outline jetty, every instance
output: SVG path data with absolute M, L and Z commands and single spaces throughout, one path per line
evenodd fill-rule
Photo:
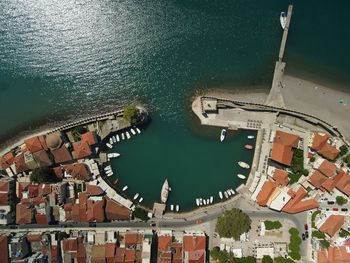
M 283 88 L 282 79 L 284 72 L 284 71 L 286 64 L 283 60 L 289 29 L 292 15 L 293 5 L 289 5 L 287 15 L 285 28 L 284 28 L 281 42 L 279 52 L 278 61 L 276 61 L 275 66 L 272 84 L 270 92 L 266 100 L 265 104 L 271 106 L 283 108 L 285 107 L 285 103 L 283 97 L 281 93 L 281 89 Z

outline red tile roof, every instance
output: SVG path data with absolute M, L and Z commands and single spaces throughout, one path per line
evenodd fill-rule
M 324 175 L 328 177 L 332 177 L 336 175 L 336 172 L 337 168 L 335 164 L 330 162 L 331 161 L 325 160 L 324 160 L 319 167 L 318 170 L 324 174 Z
M 92 246 L 91 255 L 91 262 L 94 263 L 100 263 L 98 262 L 104 263 L 106 258 L 105 253 L 105 245 L 94 245 Z
M 273 179 L 280 185 L 285 186 L 287 185 L 289 181 L 288 178 L 288 173 L 285 171 L 281 169 L 276 169 L 273 175 Z
M 317 263 L 349 263 L 350 261 L 350 250 L 348 246 L 344 246 L 336 247 L 331 246 L 327 249 L 329 250 L 319 251 L 317 253 Z
M 45 150 L 40 150 L 34 153 L 33 154 L 34 158 L 40 167 L 44 167 L 51 166 L 53 163 L 50 158 L 48 154 Z
M 39 184 L 38 189 L 38 196 L 40 197 L 45 196 L 51 193 L 52 192 L 51 188 L 51 184 Z
M 45 225 L 49 223 L 45 214 L 41 214 L 37 213 L 35 215 L 35 220 L 37 224 L 41 225 Z
M 5 179 L 1 180 L 0 181 L 0 205 L 8 205 L 9 203 L 9 198 L 10 184 L 8 180 L 3 180 Z
M 322 225 L 320 228 L 320 231 L 325 233 L 329 235 L 331 237 L 333 237 L 337 231 L 339 231 L 342 226 L 343 226 L 344 222 L 344 216 L 342 215 L 332 215 L 327 218 L 327 219 Z
M 273 142 L 272 147 L 271 159 L 277 162 L 285 165 L 290 166 L 291 162 L 292 162 L 293 154 L 292 148 L 289 146 L 284 145 L 279 143 L 274 143 Z
M 287 212 L 288 213 L 293 214 L 297 213 L 316 208 L 320 207 L 319 206 L 318 202 L 316 200 L 312 199 L 303 200 L 303 198 L 307 196 L 307 191 L 302 187 L 300 187 L 295 194 L 295 195 L 282 209 L 283 212 Z
M 81 163 L 73 163 L 75 164 L 65 166 L 64 168 L 68 174 L 69 174 L 75 179 L 80 180 L 87 181 L 90 179 L 89 172 L 85 164 Z
M 299 141 L 300 137 L 297 135 L 288 133 L 283 131 L 277 130 L 276 133 L 274 140 L 274 143 L 277 143 L 294 148 L 297 148 L 298 146 Z
M 37 197 L 39 192 L 39 185 L 31 184 L 27 186 L 28 196 L 31 197 Z
M 90 194 L 90 195 L 99 196 L 97 195 L 102 195 L 104 193 L 102 189 L 99 186 L 90 184 L 86 184 L 86 192 Z
M 105 246 L 105 255 L 107 260 L 110 259 L 114 259 L 116 252 L 116 244 L 112 243 L 106 243 Z
M 118 263 L 123 263 L 125 259 L 125 248 L 123 248 L 117 247 L 116 249 L 115 262 Z
M 90 156 L 92 154 L 91 149 L 89 145 L 86 141 L 79 141 L 81 142 L 77 142 L 73 143 L 74 155 L 76 159 L 81 159 Z
M 21 199 L 22 199 L 23 195 L 22 193 L 27 190 L 27 189 L 30 184 L 30 182 L 18 182 L 17 180 L 17 188 L 18 188 L 16 193 L 18 198 Z
M 112 220 L 130 220 L 131 216 L 131 210 L 123 206 L 112 200 L 108 199 L 106 201 L 106 206 L 105 211 L 107 220 L 111 221 Z
M 9 262 L 9 258 L 8 243 L 8 237 L 4 235 L 0 235 L 0 244 L 1 258 L 1 263 L 7 263 Z
M 0 168 L 3 168 L 1 169 L 6 170 L 9 166 L 13 164 L 14 160 L 14 156 L 12 152 L 9 152 L 0 157 Z
M 125 244 L 126 248 L 127 247 L 137 244 L 142 244 L 143 240 L 143 236 L 142 234 L 134 233 L 126 233 L 125 236 L 125 240 L 124 238 Z
M 159 236 L 158 239 L 158 251 L 163 252 L 168 252 L 170 247 L 170 245 L 172 242 L 172 236 Z
M 318 151 L 325 145 L 330 137 L 326 134 L 314 133 L 313 135 L 313 139 L 311 147 L 313 150 Z
M 338 155 L 339 155 L 340 151 L 335 147 L 327 143 L 317 152 L 321 155 L 326 158 L 330 160 L 335 160 Z
M 42 150 L 46 150 L 48 149 L 46 144 L 44 136 L 37 136 L 24 140 L 24 142 L 28 150 L 33 153 Z
M 104 220 L 104 199 L 101 200 L 103 201 L 95 201 L 88 199 L 88 193 L 86 192 L 80 192 L 79 195 L 79 203 L 77 204 L 73 204 L 72 209 L 72 217 L 74 221 L 79 222 L 103 222 Z
M 260 206 L 266 206 L 268 201 L 270 197 L 278 186 L 279 185 L 275 182 L 271 182 L 273 181 L 266 180 L 259 193 L 257 196 L 256 201 Z
M 29 234 L 25 237 L 27 237 L 28 242 L 40 242 L 42 239 L 41 234 Z
M 32 208 L 28 208 L 26 204 L 17 204 L 16 207 L 16 223 L 19 224 L 30 224 L 32 223 L 33 213 Z
M 343 169 L 341 169 L 338 174 L 338 182 L 336 184 L 336 188 L 345 194 L 349 196 L 350 196 L 350 175 L 346 174 Z
M 17 173 L 21 173 L 25 171 L 29 170 L 29 169 L 25 162 L 24 155 L 22 152 L 21 154 L 20 154 L 16 156 L 15 155 L 14 161 L 16 172 Z
M 310 176 L 309 180 L 312 185 L 316 188 L 319 189 L 323 183 L 325 183 L 327 181 L 327 177 L 323 175 L 323 174 L 316 170 L 316 172 L 315 170 L 311 176 Z
M 61 147 L 57 149 L 51 150 L 52 155 L 53 153 L 55 163 L 59 164 L 60 163 L 64 163 L 72 160 L 72 158 L 71 154 L 67 148 L 63 145 Z
M 63 240 L 63 251 L 71 254 L 72 258 L 76 258 L 78 263 L 82 263 L 85 262 L 86 258 L 86 253 L 85 246 L 83 242 L 83 238 L 81 237 L 77 237 L 79 238 L 74 238 Z
M 184 251 L 188 253 L 188 258 L 190 263 L 203 263 L 205 262 L 206 248 L 206 237 L 204 236 L 184 236 L 183 239 L 183 247 Z
M 97 137 L 95 132 L 90 131 L 88 132 L 87 132 L 83 134 L 82 133 L 81 140 L 82 142 L 86 142 L 89 146 L 93 145 L 97 143 Z

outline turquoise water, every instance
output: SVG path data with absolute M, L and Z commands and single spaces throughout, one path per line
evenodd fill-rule
M 246 155 L 243 148 L 234 146 L 243 142 L 244 135 L 238 134 L 224 145 L 217 144 L 218 130 L 210 137 L 204 137 L 205 127 L 199 133 L 188 117 L 191 96 L 202 89 L 214 87 L 228 87 L 234 88 L 251 85 L 269 86 L 282 32 L 279 23 L 279 12 L 287 8 L 290 1 L 216 0 L 161 1 L 153 0 L 148 1 L 46 0 L 33 1 L 1 0 L 0 8 L 0 141 L 3 142 L 22 131 L 27 131 L 47 123 L 55 124 L 76 118 L 111 110 L 130 102 L 140 102 L 146 104 L 153 117 L 153 122 L 142 136 L 120 146 L 125 156 L 132 155 L 135 162 L 156 164 L 154 160 L 164 160 L 144 175 L 132 167 L 126 157 L 120 160 L 121 177 L 129 185 L 150 175 L 152 179 L 149 196 L 158 197 L 160 185 L 164 178 L 164 171 L 172 170 L 188 175 L 189 183 L 175 185 L 173 189 L 193 185 L 198 181 L 194 172 L 199 166 L 198 152 L 215 152 L 213 162 L 221 162 L 223 157 L 231 165 L 236 156 Z M 298 0 L 293 2 L 295 8 L 286 51 L 287 71 L 296 74 L 301 74 L 326 81 L 335 82 L 346 89 L 350 83 L 350 61 L 348 53 L 350 38 L 348 23 L 348 13 L 350 2 L 344 1 L 335 4 L 328 1 L 306 1 Z M 218 176 L 223 179 L 206 192 L 211 193 L 232 182 L 230 177 L 225 175 L 231 168 L 226 166 Z M 184 192 L 178 201 L 186 207 L 196 193 Z M 204 177 L 209 179 L 213 172 L 208 170 Z M 177 168 L 171 165 L 174 158 L 178 160 Z M 169 198 L 175 198 L 178 192 L 174 189 L 174 194 Z M 195 187 L 196 191 L 202 191 L 200 187 Z M 173 185 L 173 177 L 168 179 Z

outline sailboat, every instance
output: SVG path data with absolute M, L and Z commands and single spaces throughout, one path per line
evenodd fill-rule
M 167 178 L 164 182 L 164 183 L 161 190 L 161 201 L 162 203 L 166 203 L 166 201 L 167 201 L 170 188 L 169 185 Z

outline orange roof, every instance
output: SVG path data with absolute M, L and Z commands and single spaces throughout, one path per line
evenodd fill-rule
M 107 198 L 105 211 L 107 220 L 130 220 L 131 216 L 131 210 L 123 206 L 112 200 L 108 199 Z
M 336 170 L 337 168 L 335 164 L 330 162 L 331 161 L 325 160 L 324 160 L 319 167 L 318 170 L 328 177 L 332 177 L 332 176 L 336 175 Z
M 8 243 L 8 237 L 5 235 L 0 235 L 0 244 L 1 258 L 1 262 L 4 263 L 8 263 L 9 261 Z
M 92 154 L 90 146 L 86 141 L 79 141 L 81 142 L 77 142 L 73 143 L 74 155 L 76 159 L 81 159 L 90 156 Z
M 41 235 L 42 234 L 29 234 L 25 237 L 27 237 L 28 242 L 40 242 L 42 240 Z
M 115 256 L 116 250 L 116 244 L 112 243 L 106 243 L 105 246 L 105 256 L 107 259 L 108 261 L 108 258 L 112 258 L 112 260 Z
M 277 188 L 278 184 L 269 180 L 266 180 L 259 193 L 257 196 L 256 201 L 260 206 L 266 206 L 269 199 L 272 194 L 275 190 Z
M 320 133 L 313 133 L 313 139 L 312 143 L 311 148 L 316 151 L 319 151 L 327 142 L 330 137 L 326 134 L 321 135 Z
M 275 141 L 272 145 L 272 148 L 271 159 L 277 162 L 285 165 L 290 166 L 291 162 L 292 162 L 293 152 L 291 147 L 289 146 L 284 145 L 280 143 L 275 143 Z
M 349 247 L 347 246 L 333 247 L 332 246 L 327 249 L 329 250 L 319 251 L 317 253 L 317 263 L 346 263 L 350 262 L 350 254 Z
M 17 204 L 16 207 L 16 223 L 19 224 L 30 224 L 32 223 L 33 213 L 32 208 L 28 208 L 26 204 Z
M 340 151 L 335 147 L 327 143 L 318 151 L 319 153 L 319 154 L 326 158 L 330 160 L 334 160 L 339 155 Z
M 63 145 L 61 147 L 57 149 L 51 150 L 51 154 L 52 153 L 54 157 L 55 163 L 64 163 L 72 160 L 72 158 L 71 154 L 67 148 Z
M 38 196 L 41 196 L 39 197 L 47 195 L 51 193 L 51 185 L 49 184 L 40 184 L 38 187 Z
M 22 153 L 20 154 L 16 156 L 15 155 L 14 161 L 16 172 L 17 173 L 19 173 L 29 170 L 29 169 L 25 162 L 24 158 L 24 154 Z
M 47 219 L 46 215 L 44 214 L 40 214 L 36 213 L 35 216 L 35 220 L 37 224 L 41 224 L 42 225 L 47 224 L 50 222 Z
M 45 150 L 40 150 L 34 153 L 33 154 L 34 158 L 40 167 L 42 167 L 51 166 L 53 162 L 51 160 L 48 154 Z
M 129 262 L 132 263 L 130 262 L 134 263 L 136 260 L 136 251 L 134 250 L 125 250 L 125 262 Z
M 12 152 L 9 152 L 0 157 L 0 169 L 1 167 L 4 171 L 5 170 L 11 165 L 12 165 L 12 164 L 14 160 L 14 156 Z
M 116 248 L 115 261 L 117 263 L 122 263 L 124 262 L 125 254 L 125 248 L 116 247 L 118 248 Z
M 338 182 L 336 184 L 336 188 L 345 194 L 349 196 L 350 196 L 350 175 L 346 174 L 342 168 L 338 173 L 337 178 L 338 176 Z
M 297 135 L 288 133 L 283 131 L 277 130 L 276 133 L 274 140 L 274 143 L 278 143 L 283 145 L 295 148 L 299 147 L 298 146 L 299 140 L 299 136 Z
M 324 182 L 326 182 L 327 178 L 327 177 L 323 175 L 323 174 L 316 170 L 316 172 L 315 170 L 311 176 L 310 176 L 309 180 L 312 185 L 318 189 L 319 189 Z
M 158 239 L 158 251 L 163 252 L 168 252 L 169 250 L 170 245 L 172 242 L 172 236 L 159 236 Z
M 46 144 L 44 136 L 37 136 L 24 140 L 24 142 L 28 150 L 32 153 L 42 150 L 46 150 L 48 149 Z
M 138 244 L 142 244 L 143 240 L 143 236 L 142 234 L 132 233 L 126 233 L 125 236 L 125 246 L 128 247 L 132 245 Z
M 282 209 L 283 212 L 286 212 L 292 214 L 301 212 L 319 207 L 319 205 L 317 201 L 313 199 L 301 200 L 307 195 L 307 191 L 302 187 L 300 187 L 295 194 L 295 195 Z
M 8 205 L 9 203 L 9 191 L 10 185 L 8 180 L 0 180 L 0 205 Z
M 89 146 L 93 145 L 97 143 L 97 137 L 95 132 L 90 131 L 88 132 L 87 132 L 83 134 L 82 133 L 81 140 L 82 142 L 86 142 Z
M 70 174 L 74 179 L 87 181 L 90 179 L 89 172 L 87 169 L 86 165 L 82 163 L 73 163 L 75 164 L 68 165 L 64 167 L 64 168 L 68 174 Z
M 190 263 L 204 263 L 205 261 L 205 255 L 206 255 L 205 251 L 197 251 L 193 252 L 189 252 L 188 256 L 189 262 Z
M 96 185 L 86 184 L 86 192 L 92 195 L 102 195 L 104 193 L 100 187 Z
M 334 179 L 330 179 L 328 178 L 323 184 L 322 182 L 321 188 L 322 188 L 331 193 L 333 190 L 336 184 L 336 180 Z
M 289 180 L 288 179 L 288 173 L 285 171 L 281 169 L 276 169 L 273 175 L 273 179 L 279 184 L 283 186 L 286 186 L 287 185 Z
M 183 245 L 184 251 L 189 251 L 189 252 L 193 251 L 204 250 L 206 249 L 206 238 L 203 234 L 203 236 L 191 236 L 185 235 L 183 238 Z
M 344 216 L 342 215 L 332 215 L 327 218 L 327 219 L 322 225 L 320 228 L 320 231 L 325 233 L 329 235 L 331 237 L 333 237 L 338 230 L 340 230 L 340 229 L 344 223 Z

